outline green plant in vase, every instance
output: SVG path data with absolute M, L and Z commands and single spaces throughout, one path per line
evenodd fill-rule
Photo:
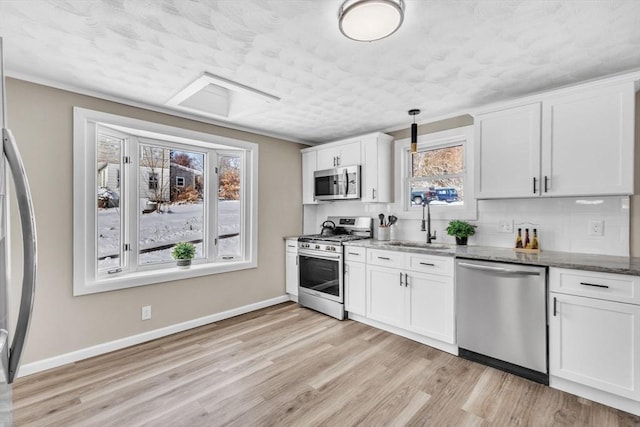
M 465 221 L 457 220 L 451 220 L 446 230 L 448 235 L 455 236 L 457 245 L 467 245 L 468 236 L 474 235 L 476 226 L 469 223 Z
M 172 256 L 177 262 L 177 267 L 185 269 L 190 267 L 191 261 L 195 255 L 195 247 L 192 243 L 188 242 L 178 242 L 173 248 L 172 252 Z

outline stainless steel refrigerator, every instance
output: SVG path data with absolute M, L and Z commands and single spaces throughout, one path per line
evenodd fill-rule
M 0 346 L 0 426 L 10 426 L 12 422 L 12 398 L 11 385 L 17 374 L 29 326 L 35 290 L 36 266 L 36 238 L 35 219 L 28 182 L 16 142 L 7 124 L 3 52 L 2 38 L 0 38 L 0 87 L 2 98 L 0 105 L 0 124 L 2 128 L 2 144 L 0 148 Z M 23 272 L 21 289 L 10 285 L 8 270 L 9 243 L 7 229 L 9 210 L 7 197 L 9 172 L 13 179 L 22 231 L 21 235 L 10 235 L 11 239 L 23 239 Z M 10 301 L 20 298 L 17 320 L 14 325 L 9 325 L 12 319 L 9 314 Z M 12 257 L 20 254 L 11 254 Z

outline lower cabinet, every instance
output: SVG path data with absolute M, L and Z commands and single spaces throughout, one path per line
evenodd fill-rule
M 412 272 L 408 272 L 406 277 L 405 300 L 405 328 L 423 335 L 449 343 L 455 343 L 454 316 L 454 281 L 453 277 L 430 275 Z
M 549 364 L 550 386 L 629 412 L 640 415 L 640 277 L 627 275 L 556 268 L 550 268 L 549 273 L 549 295 L 548 308 L 549 330 Z
M 374 320 L 393 326 L 404 327 L 405 297 L 405 290 L 403 285 L 404 277 L 404 272 L 398 269 L 376 266 L 367 266 L 367 273 L 366 289 L 367 301 L 367 317 Z
M 345 308 L 347 312 L 364 316 L 366 315 L 366 291 L 365 287 L 366 279 L 366 264 L 358 262 L 346 262 L 345 265 L 344 278 L 345 300 Z
M 640 401 L 640 306 L 630 304 L 556 293 L 551 292 L 550 296 L 551 302 L 549 321 L 550 332 L 549 355 L 550 374 L 620 396 Z
M 372 265 L 367 265 L 366 289 L 367 303 L 367 317 L 374 320 L 431 338 L 451 344 L 455 344 L 454 280 L 452 275 L 429 274 L 410 270 Z M 434 257 L 435 262 L 426 263 L 435 267 L 444 261 L 454 263 L 452 259 Z M 411 253 L 406 256 L 411 257 Z
M 286 292 L 291 295 L 298 296 L 298 284 L 299 280 L 298 267 L 297 239 L 287 239 L 286 242 L 285 277 Z

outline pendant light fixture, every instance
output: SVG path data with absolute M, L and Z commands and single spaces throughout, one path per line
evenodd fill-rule
M 339 27 L 341 32 L 348 38 L 358 41 L 375 41 L 389 36 L 399 29 L 404 19 L 404 0 L 345 0 L 339 10 Z
M 409 115 L 413 116 L 413 122 L 411 126 L 411 153 L 416 153 L 417 151 L 417 125 L 415 122 L 415 116 L 421 113 L 419 112 L 422 112 L 418 109 L 412 109 L 408 111 Z

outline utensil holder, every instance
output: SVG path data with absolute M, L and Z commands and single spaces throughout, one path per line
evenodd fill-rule
M 389 241 L 390 239 L 390 227 L 378 227 L 378 234 L 377 239 L 381 241 Z

